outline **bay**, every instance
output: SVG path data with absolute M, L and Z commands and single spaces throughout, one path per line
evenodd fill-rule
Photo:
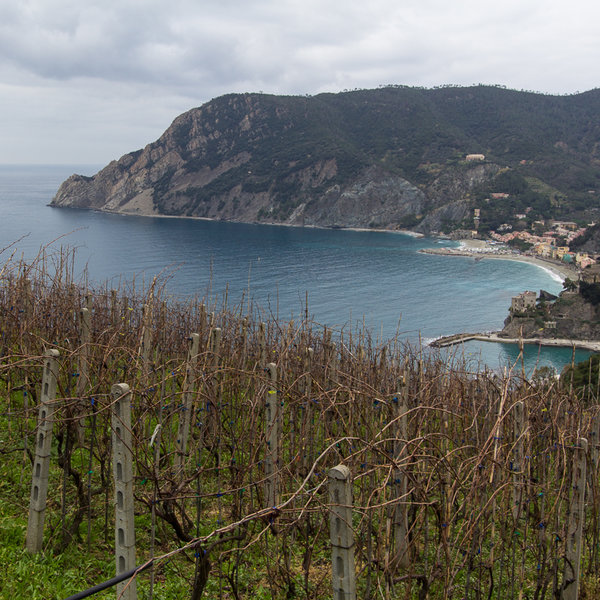
M 437 246 L 441 241 L 388 232 L 332 230 L 218 222 L 190 219 L 129 216 L 47 206 L 62 181 L 75 172 L 88 176 L 98 171 L 99 165 L 19 166 L 0 165 L 0 249 L 9 246 L 0 257 L 4 258 L 13 251 L 30 259 L 46 246 L 51 250 L 63 247 L 76 248 L 76 277 L 112 287 L 133 280 L 146 287 L 157 276 L 170 296 L 182 299 L 193 295 L 220 303 L 226 294 L 229 305 L 250 301 L 264 317 L 297 318 L 309 314 L 317 324 L 347 331 L 366 325 L 374 339 L 382 341 L 397 336 L 412 343 L 462 331 L 486 331 L 500 329 L 514 295 L 526 289 L 544 289 L 556 294 L 563 288 L 559 279 L 548 271 L 529 264 L 502 260 L 481 260 L 420 254 L 418 249 Z M 470 343 L 453 350 L 477 367 L 486 365 L 493 369 L 514 364 L 518 353 L 514 345 Z M 571 360 L 571 350 L 527 348 L 525 366 L 529 374 L 537 364 L 559 368 Z M 576 359 L 581 361 L 590 354 L 578 351 Z

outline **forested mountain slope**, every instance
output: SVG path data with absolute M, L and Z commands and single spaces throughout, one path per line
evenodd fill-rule
M 191 216 L 252 222 L 268 222 L 339 227 L 360 226 L 396 228 L 409 227 L 426 232 L 470 226 L 472 211 L 492 192 L 508 192 L 512 198 L 483 212 L 482 225 L 489 228 L 527 206 L 534 209 L 530 217 L 591 218 L 598 203 L 600 184 L 600 90 L 558 97 L 485 86 L 426 89 L 392 86 L 384 88 L 305 97 L 256 94 L 232 94 L 215 99 L 178 117 L 158 140 L 111 163 L 93 177 L 71 176 L 60 188 L 52 204 L 131 213 Z M 485 154 L 482 162 L 466 162 L 466 154 Z

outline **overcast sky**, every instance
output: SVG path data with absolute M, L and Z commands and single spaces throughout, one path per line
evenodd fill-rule
M 600 2 L 590 0 L 372 0 L 0 0 L 0 163 L 106 163 L 157 139 L 178 114 L 228 92 L 261 92 L 283 94 L 307 94 L 392 84 L 427 86 L 486 83 L 556 94 L 572 93 L 600 87 Z

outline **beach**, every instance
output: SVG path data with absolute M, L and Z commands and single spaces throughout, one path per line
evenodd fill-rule
M 492 245 L 482 240 L 460 240 L 459 246 L 450 248 L 446 247 L 419 250 L 420 252 L 437 255 L 470 257 L 476 260 L 486 259 L 509 260 L 528 263 L 551 272 L 563 281 L 568 278 L 576 280 L 578 276 L 578 271 L 575 267 L 553 260 L 523 254 L 503 246 Z M 600 342 L 593 340 L 580 340 L 549 338 L 509 338 L 504 336 L 499 332 L 487 332 L 483 333 L 461 333 L 442 337 L 433 341 L 430 345 L 434 347 L 446 347 L 470 341 L 479 341 L 508 344 L 517 344 L 522 343 L 550 347 L 566 347 L 583 349 L 593 352 L 600 352 Z
M 453 247 L 429 248 L 420 250 L 421 253 L 451 256 L 471 257 L 477 260 L 484 259 L 509 260 L 528 263 L 548 271 L 552 273 L 563 281 L 568 278 L 577 279 L 578 273 L 576 268 L 558 261 L 531 256 L 514 251 L 504 246 L 499 246 L 491 245 L 486 241 L 469 239 L 467 240 L 459 240 L 459 247 Z

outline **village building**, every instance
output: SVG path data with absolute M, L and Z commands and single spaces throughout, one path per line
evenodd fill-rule
M 542 242 L 535 245 L 534 250 L 537 255 L 543 257 L 547 258 L 551 258 L 552 252 L 553 247 L 551 243 L 546 242 Z
M 562 260 L 564 256 L 568 253 L 569 253 L 569 247 L 567 246 L 559 246 L 555 248 L 554 249 L 552 253 L 552 258 L 554 258 L 558 260 Z
M 600 283 L 600 264 L 595 263 L 580 272 L 580 280 L 589 283 Z
M 575 263 L 578 267 L 582 268 L 581 264 L 589 259 L 589 256 L 587 252 L 577 252 L 574 257 Z
M 552 224 L 553 227 L 558 229 L 559 228 L 561 229 L 575 231 L 578 227 L 576 223 L 575 222 L 561 221 L 553 221 Z
M 585 269 L 591 265 L 596 264 L 597 261 L 586 253 L 582 252 L 580 253 L 576 253 L 575 258 L 575 262 L 579 269 Z
M 536 292 L 532 291 L 526 291 L 521 293 L 517 296 L 511 299 L 511 312 L 515 313 L 522 313 L 536 306 Z

